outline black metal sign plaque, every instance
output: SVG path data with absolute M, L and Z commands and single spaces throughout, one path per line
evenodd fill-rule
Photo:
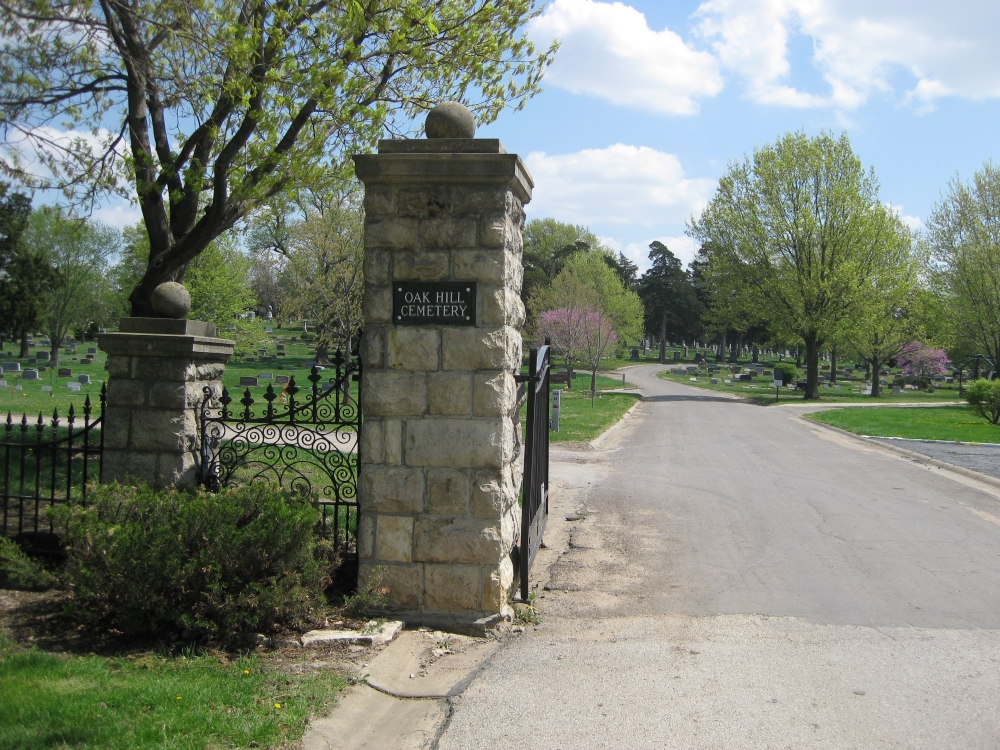
M 443 325 L 476 326 L 476 309 L 477 291 L 475 282 L 398 282 L 393 282 L 393 303 L 392 316 L 394 325 Z

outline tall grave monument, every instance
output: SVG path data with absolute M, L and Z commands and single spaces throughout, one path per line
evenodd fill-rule
M 467 630 L 487 628 L 509 612 L 508 595 L 514 575 L 511 553 L 518 539 L 521 462 L 515 374 L 520 370 L 524 310 L 521 302 L 523 206 L 531 199 L 532 180 L 519 156 L 506 153 L 497 139 L 474 139 L 475 123 L 470 111 L 458 103 L 442 103 L 428 114 L 425 139 L 380 141 L 378 154 L 355 156 L 356 174 L 366 187 L 365 274 L 362 405 L 365 421 L 361 436 L 358 545 L 362 586 L 381 567 L 389 594 L 389 608 L 409 622 Z

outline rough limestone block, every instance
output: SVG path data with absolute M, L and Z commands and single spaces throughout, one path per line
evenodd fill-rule
M 365 415 L 364 428 L 360 431 L 359 446 L 359 454 L 362 465 L 380 464 L 384 462 L 383 453 L 383 429 L 382 420 Z
M 181 381 L 194 380 L 196 376 L 196 366 L 190 359 L 167 357 L 134 357 L 133 377 L 143 380 L 166 381 Z
M 123 407 L 115 407 L 107 406 L 102 417 L 102 429 L 105 449 L 127 449 L 129 445 L 129 429 L 131 417 L 130 409 Z
M 391 319 L 392 298 L 390 286 L 366 286 L 363 298 L 363 308 L 365 321 L 375 324 L 381 323 L 385 324 L 390 323 Z
M 417 610 L 420 605 L 420 571 L 417 566 L 410 564 L 367 563 L 363 560 L 359 565 L 358 582 L 359 588 L 368 585 L 372 578 L 376 567 L 381 568 L 381 584 L 387 589 L 388 607 L 395 610 Z
M 308 631 L 301 636 L 301 642 L 304 647 L 336 644 L 370 646 L 379 646 L 387 644 L 394 640 L 403 629 L 404 623 L 400 621 L 392 621 L 381 623 L 373 620 L 367 623 L 361 631 L 341 630 L 316 630 Z
M 427 471 L 427 513 L 435 515 L 465 515 L 468 507 L 469 493 L 469 477 L 467 472 L 461 470 L 431 469 Z
M 386 250 L 373 250 L 366 251 L 363 264 L 363 270 L 365 282 L 372 285 L 381 286 L 391 283 L 392 279 L 391 271 L 392 255 L 392 251 Z
M 501 560 L 498 568 L 488 571 L 483 570 L 482 607 L 484 611 L 502 611 L 507 604 L 507 594 L 513 583 L 513 565 L 510 557 L 506 557 Z
M 387 419 L 383 421 L 384 447 L 384 464 L 390 466 L 400 466 L 402 462 L 403 433 L 401 420 L 395 419 Z
M 485 247 L 503 248 L 507 246 L 510 237 L 514 230 L 506 213 L 499 213 L 483 217 L 480 222 L 479 245 Z
M 359 557 L 363 559 L 371 558 L 374 553 L 375 515 L 363 515 L 358 519 L 357 534 L 357 546 Z
M 196 403 L 200 403 L 199 392 L 200 384 L 192 383 L 187 384 L 171 382 L 152 382 L 149 387 L 148 405 L 152 407 L 165 408 L 183 408 L 189 405 L 193 406 Z M 193 392 L 194 399 L 189 403 L 189 387 Z
M 428 410 L 430 414 L 463 416 L 470 414 L 472 406 L 473 376 L 466 372 L 440 372 L 429 374 L 427 378 L 428 402 Z
M 461 517 L 448 519 L 423 517 L 417 519 L 413 532 L 414 559 L 421 562 L 453 562 L 497 565 L 504 552 L 501 544 L 502 532 L 499 519 Z M 379 518 L 379 533 L 381 533 L 381 523 L 385 516 Z
M 365 413 L 375 416 L 407 416 L 425 414 L 427 405 L 427 391 L 426 378 L 423 373 L 376 371 L 366 369 L 363 375 L 365 398 Z
M 513 431 L 509 422 L 455 418 L 407 420 L 405 447 L 406 465 L 413 466 L 452 468 L 502 468 L 513 453 Z
M 475 219 L 469 218 L 460 219 L 437 219 L 420 221 L 420 244 L 425 249 L 436 249 L 469 248 L 476 246 L 477 229 Z
M 194 413 L 190 411 L 179 413 L 175 410 L 166 410 L 139 408 L 133 408 L 131 423 L 131 448 L 141 451 L 171 452 L 189 450 L 194 447 L 191 441 L 196 434 L 197 427 Z
M 110 379 L 119 378 L 126 378 L 131 376 L 131 358 L 126 356 L 116 356 L 112 355 L 107 358 L 107 365 L 108 375 Z
M 408 516 L 397 516 L 381 514 L 377 518 L 375 534 L 375 559 L 398 562 L 410 562 L 412 558 L 414 519 Z
M 116 379 L 112 378 L 107 386 L 108 390 L 108 400 L 118 406 L 143 406 L 146 402 L 146 383 L 142 381 Z
M 516 409 L 517 385 L 512 374 L 503 372 L 499 373 L 481 372 L 473 375 L 473 414 L 482 417 L 506 417 L 512 414 Z
M 362 361 L 367 369 L 379 369 L 385 366 L 384 356 L 385 352 L 384 345 L 386 326 L 372 326 L 365 327 L 360 345 Z
M 366 186 L 364 204 L 367 216 L 375 216 L 381 214 L 391 214 L 395 212 L 396 208 L 396 191 L 393 187 L 373 186 Z
M 480 565 L 425 565 L 425 602 L 428 609 L 434 611 L 472 610 L 479 609 L 480 581 Z
M 499 287 L 485 287 L 480 290 L 482 305 L 481 322 L 486 325 L 506 325 L 519 327 L 523 324 L 525 316 L 525 310 L 519 294 L 510 289 Z
M 494 187 L 483 187 L 479 188 L 470 188 L 458 190 L 454 202 L 453 208 L 456 213 L 477 213 L 505 211 L 507 207 L 508 193 L 506 189 Z
M 436 186 L 427 188 L 413 188 L 400 190 L 397 198 L 398 214 L 402 216 L 409 216 L 424 219 L 432 219 L 452 211 L 454 199 L 454 189 L 450 186 Z
M 391 369 L 414 371 L 438 371 L 440 355 L 440 332 L 434 328 L 412 327 L 393 327 L 388 330 L 387 340 L 387 366 Z
M 395 254 L 393 270 L 395 280 L 415 280 L 422 281 L 447 279 L 450 259 L 448 252 L 425 252 L 417 253 L 400 251 Z
M 497 250 L 466 250 L 453 252 L 453 273 L 455 278 L 487 284 L 504 285 L 519 294 L 521 281 L 520 264 L 511 253 Z
M 422 511 L 424 491 L 424 475 L 422 470 L 403 467 L 374 466 L 365 466 L 359 477 L 361 495 L 367 499 L 365 511 L 381 513 L 416 513 Z
M 470 515 L 491 518 L 496 518 L 507 509 L 516 505 L 518 496 L 517 487 L 511 481 L 510 472 L 502 471 L 476 472 L 472 479 L 472 486 L 470 494 Z
M 512 328 L 504 327 L 495 329 L 466 327 L 446 329 L 442 331 L 442 369 L 470 371 L 491 369 L 496 370 L 513 370 L 520 365 L 521 343 L 519 334 Z
M 365 231 L 365 248 L 400 249 L 416 249 L 418 242 L 419 223 L 418 219 L 393 217 L 366 221 Z

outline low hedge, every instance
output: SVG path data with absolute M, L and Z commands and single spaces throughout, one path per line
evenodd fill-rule
M 56 511 L 67 530 L 68 557 L 62 578 L 73 594 L 72 610 L 81 620 L 101 623 L 132 635 L 179 636 L 187 639 L 226 641 L 242 633 L 275 631 L 299 621 L 321 599 L 335 563 L 331 546 L 316 535 L 317 510 L 304 498 L 259 484 L 213 494 L 110 484 L 98 487 L 88 497 L 88 507 L 61 507 Z

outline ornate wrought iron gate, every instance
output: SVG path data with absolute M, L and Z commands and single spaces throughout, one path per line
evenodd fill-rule
M 90 396 L 86 397 L 81 420 L 71 404 L 66 419 L 61 419 L 56 409 L 48 421 L 40 414 L 30 421 L 25 413 L 18 421 L 8 412 L 0 445 L 0 501 L 2 508 L 0 522 L 0 535 L 20 537 L 24 547 L 37 552 L 56 551 L 44 542 L 46 538 L 53 539 L 57 529 L 45 511 L 59 504 L 86 501 L 87 482 L 99 481 L 103 451 L 103 434 L 101 427 L 106 399 L 106 387 L 102 386 L 100 397 L 100 413 L 94 418 Z
M 526 383 L 527 397 L 527 410 L 524 473 L 522 495 L 522 522 L 519 548 L 520 600 L 528 601 L 530 568 L 541 542 L 548 516 L 549 434 L 550 345 L 530 348 L 528 376 L 518 376 L 518 381 Z
M 220 394 L 207 387 L 200 411 L 201 431 L 201 482 L 211 492 L 232 485 L 262 482 L 303 492 L 319 507 L 324 533 L 335 541 L 342 554 L 356 555 L 358 457 L 357 444 L 362 421 L 358 392 L 351 394 L 351 382 L 360 386 L 361 362 L 357 359 L 346 360 L 338 350 L 333 359 L 333 377 L 329 377 L 330 369 L 314 366 L 307 378 L 312 387 L 300 388 L 293 377 L 277 388 L 269 384 L 260 401 L 255 399 L 248 387 L 236 406 L 225 387 Z

